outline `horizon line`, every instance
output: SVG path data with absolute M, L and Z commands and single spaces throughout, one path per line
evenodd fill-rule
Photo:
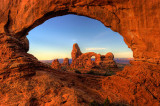
M 53 59 L 47 59 L 45 60 L 49 60 L 62 59 L 66 59 L 64 58 L 55 58 Z M 133 58 L 113 58 L 116 59 L 135 59 Z M 39 60 L 39 59 L 37 60 L 42 61 L 44 60 Z M 67 59 L 71 59 L 73 58 L 69 58 Z

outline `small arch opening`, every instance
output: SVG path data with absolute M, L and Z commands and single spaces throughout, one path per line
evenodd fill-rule
M 97 57 L 93 56 L 92 55 L 91 60 L 95 62 L 96 58 Z

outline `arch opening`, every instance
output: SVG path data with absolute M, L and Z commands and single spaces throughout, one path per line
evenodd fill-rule
M 129 59 L 127 59 L 128 57 L 125 57 L 127 53 L 127 51 L 130 56 L 129 58 L 132 58 L 132 52 L 126 45 L 123 40 L 123 37 L 118 34 L 119 33 L 114 32 L 110 29 L 105 27 L 102 23 L 98 21 L 84 16 L 80 16 L 71 14 L 67 15 L 52 18 L 48 20 L 44 23 L 30 31 L 28 36 L 27 36 L 30 42 L 30 49 L 29 53 L 33 54 L 36 57 L 41 61 L 44 62 L 51 64 L 54 59 L 59 59 L 60 64 L 61 63 L 63 62 L 63 58 L 71 58 L 72 45 L 75 43 L 78 43 L 83 53 L 90 52 L 94 52 L 98 54 L 104 55 L 108 52 L 113 52 L 114 55 L 117 60 L 115 61 L 119 60 L 118 62 L 120 62 L 119 58 L 126 58 L 126 62 L 127 60 L 129 64 Z M 95 55 L 92 59 L 92 56 L 88 61 L 90 60 L 95 62 Z M 101 60 L 104 61 L 105 56 L 101 56 Z M 110 40 L 105 40 L 105 39 L 109 39 Z M 118 42 L 120 43 L 115 43 Z
M 96 59 L 95 55 L 94 57 L 93 55 L 91 58 L 92 61 L 95 61 Z

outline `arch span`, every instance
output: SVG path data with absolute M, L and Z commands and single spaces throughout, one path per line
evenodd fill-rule
M 30 1 L 29 0 L 23 1 L 18 0 L 16 1 L 9 1 L 7 2 L 1 1 L 1 11 L 6 13 L 1 15 L 0 30 L 1 34 L 8 35 L 14 37 L 24 44 L 25 48 L 25 51 L 28 50 L 28 43 L 25 43 L 27 33 L 32 29 L 37 26 L 41 24 L 48 19 L 54 17 L 69 14 L 74 14 L 86 16 L 101 21 L 105 26 L 110 28 L 114 31 L 119 32 L 123 36 L 124 40 L 128 46 L 128 47 L 132 49 L 135 60 L 144 60 L 152 63 L 159 64 L 159 58 L 160 54 L 158 45 L 160 44 L 159 33 L 159 27 L 156 28 L 152 25 L 149 27 L 147 23 L 150 16 L 153 20 L 158 21 L 157 16 L 147 14 L 145 15 L 140 15 L 144 11 L 149 11 L 154 6 L 155 8 L 152 13 L 155 12 L 159 13 L 160 12 L 155 10 L 158 9 L 158 5 L 156 3 L 145 8 L 145 4 L 149 4 L 151 2 L 141 2 L 126 0 L 111 0 L 113 1 L 107 0 L 108 1 L 103 0 L 99 1 L 89 0 L 84 0 L 80 1 L 76 0 L 59 0 L 61 1 L 54 0 L 40 1 L 36 0 Z M 157 21 L 157 23 L 153 22 L 155 27 L 160 25 Z M 156 37 L 158 39 L 153 41 L 155 42 L 150 41 Z M 152 28 L 154 28 L 154 34 L 152 34 Z M 138 8 L 140 8 L 140 12 Z
M 22 44 L 22 41 L 25 47 L 25 50 L 28 50 L 28 46 L 25 42 L 26 40 L 26 36 L 29 31 L 35 27 L 41 24 L 48 19 L 57 16 L 69 14 L 74 14 L 86 16 L 101 21 L 105 26 L 110 28 L 114 31 L 119 32 L 124 38 L 124 40 L 128 46 L 128 47 L 132 49 L 135 61 L 136 60 L 143 60 L 154 63 L 159 64 L 159 54 L 160 56 L 159 47 L 159 32 L 158 28 L 154 28 L 154 34 L 151 34 L 152 32 L 145 22 L 147 22 L 147 20 L 141 20 L 146 18 L 147 17 L 151 17 L 150 16 L 146 14 L 148 16 L 141 16 L 140 13 L 137 8 L 140 8 L 139 5 L 142 5 L 141 11 L 147 10 L 145 11 L 150 10 L 153 6 L 145 8 L 142 4 L 144 2 L 140 2 L 133 8 L 132 4 L 133 5 L 137 4 L 135 0 L 135 2 L 128 0 L 124 0 L 116 1 L 118 0 L 109 1 L 101 0 L 103 1 L 85 0 L 79 1 L 73 0 L 71 1 L 67 0 L 63 1 L 63 0 L 58 1 L 48 0 L 45 3 L 43 0 L 39 1 L 37 0 L 29 1 L 29 0 L 21 2 L 20 0 L 16 0 L 18 1 L 8 2 L 10 1 L 6 2 L 1 1 L 2 7 L 1 5 L 1 10 L 5 11 L 5 14 L 2 14 L 1 19 L 4 20 L 0 22 L 0 30 L 1 34 L 9 35 L 21 41 Z M 158 39 L 153 41 L 152 43 L 151 39 L 154 39 L 155 36 Z M 152 19 L 158 20 L 155 15 Z M 155 24 L 159 24 L 154 22 L 153 22 Z M 128 5 L 131 5 L 129 8 Z M 158 7 L 154 7 L 157 8 L 158 10 Z M 154 9 L 153 12 L 155 11 Z M 158 26 L 160 25 L 155 25 Z

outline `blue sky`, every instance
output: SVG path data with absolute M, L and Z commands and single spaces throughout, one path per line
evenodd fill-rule
M 106 27 L 99 21 L 87 17 L 74 15 L 66 15 L 64 16 L 60 16 L 53 18 L 50 19 L 46 21 L 42 24 L 30 31 L 27 37 L 29 39 L 30 47 L 29 53 L 33 54 L 36 57 L 40 60 L 49 60 L 57 58 L 67 58 L 65 57 L 71 58 L 72 45 L 77 42 L 80 48 L 83 53 L 88 52 L 94 52 L 102 54 L 106 54 L 108 52 L 112 52 L 115 56 L 117 58 L 132 58 L 133 56 L 132 52 L 123 41 L 123 37 L 117 33 Z

